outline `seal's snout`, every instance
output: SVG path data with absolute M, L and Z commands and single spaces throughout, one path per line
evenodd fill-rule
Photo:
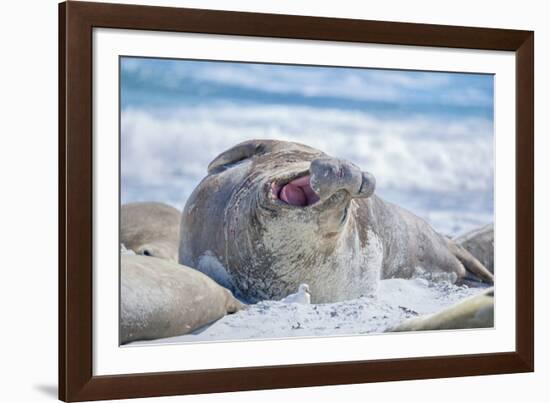
M 323 201 L 328 199 L 340 190 L 344 190 L 352 197 L 368 197 L 373 194 L 375 186 L 375 179 L 373 175 L 367 172 L 363 172 L 355 165 L 347 161 L 328 157 L 314 159 L 310 165 L 309 172 L 303 173 L 299 176 L 289 180 L 285 183 L 273 183 L 271 187 L 271 192 L 273 197 L 289 205 L 303 207 L 310 206 L 320 201 Z
M 360 168 L 350 162 L 335 158 L 326 157 L 313 160 L 310 167 L 310 186 L 322 201 L 330 197 L 340 190 L 344 190 L 349 193 L 352 197 L 359 197 L 364 198 L 372 195 L 375 188 L 375 179 L 373 175 L 367 172 L 362 172 Z
M 362 174 L 362 183 L 361 187 L 359 191 L 359 197 L 365 197 L 363 198 L 369 197 L 374 193 L 376 186 L 376 180 L 373 174 L 369 173 L 370 172 L 363 171 Z

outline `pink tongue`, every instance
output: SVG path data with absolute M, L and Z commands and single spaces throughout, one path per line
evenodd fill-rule
M 310 176 L 308 175 L 294 180 L 282 187 L 279 194 L 280 199 L 291 205 L 298 206 L 306 206 L 317 202 L 319 199 L 310 186 Z
M 302 190 L 303 189 L 290 183 L 282 187 L 280 194 L 280 199 L 291 205 L 298 206 L 305 206 L 307 202 L 307 198 Z

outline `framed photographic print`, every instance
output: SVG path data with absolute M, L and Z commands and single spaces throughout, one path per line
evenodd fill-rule
M 60 400 L 75 401 L 293 387 L 534 371 L 533 302 L 533 32 L 525 31 L 66 1 L 59 6 L 59 146 L 60 160 L 59 368 Z

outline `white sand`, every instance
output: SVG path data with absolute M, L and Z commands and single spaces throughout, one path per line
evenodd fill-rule
M 445 282 L 435 284 L 420 278 L 407 280 L 401 279 L 381 280 L 377 297 L 364 297 L 349 301 L 326 304 L 288 304 L 276 301 L 263 301 L 235 314 L 226 316 L 214 323 L 187 335 L 149 341 L 132 343 L 133 344 L 158 344 L 215 341 L 322 336 L 343 335 L 352 335 L 383 332 L 410 318 L 436 312 L 465 298 L 483 291 L 483 288 L 470 288 L 466 286 L 456 286 Z

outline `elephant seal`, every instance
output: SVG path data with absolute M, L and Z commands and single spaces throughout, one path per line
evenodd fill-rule
M 244 306 L 235 299 L 230 291 L 220 286 L 207 276 L 193 269 L 162 259 L 137 255 L 121 255 L 121 285 L 120 338 L 121 344 L 139 340 L 147 340 L 182 335 L 215 321 L 229 313 L 234 313 Z
M 409 320 L 391 330 L 395 332 L 411 331 L 432 330 L 466 329 L 479 328 L 488 328 L 494 326 L 494 289 L 491 288 L 482 293 L 466 299 L 442 311 L 435 314 Z
M 239 144 L 219 155 L 209 164 L 207 176 L 200 182 L 187 201 L 182 216 L 180 237 L 179 262 L 206 273 L 248 302 L 270 299 L 280 299 L 296 290 L 301 283 L 308 283 L 314 303 L 336 302 L 374 293 L 380 278 L 411 277 L 421 272 L 433 279 L 442 278 L 455 282 L 470 275 L 492 283 L 492 275 L 483 265 L 458 244 L 434 231 L 426 222 L 411 213 L 376 196 L 374 176 L 347 161 L 331 157 L 316 149 L 297 143 L 272 140 L 251 140 Z
M 490 224 L 471 231 L 459 237 L 455 238 L 455 242 L 461 245 L 474 256 L 492 273 L 494 273 L 494 224 Z
M 120 235 L 120 242 L 129 249 L 140 255 L 156 257 L 176 262 L 178 261 L 179 229 L 181 218 L 181 213 L 175 208 L 165 204 L 156 202 L 138 202 L 126 204 L 121 206 Z

